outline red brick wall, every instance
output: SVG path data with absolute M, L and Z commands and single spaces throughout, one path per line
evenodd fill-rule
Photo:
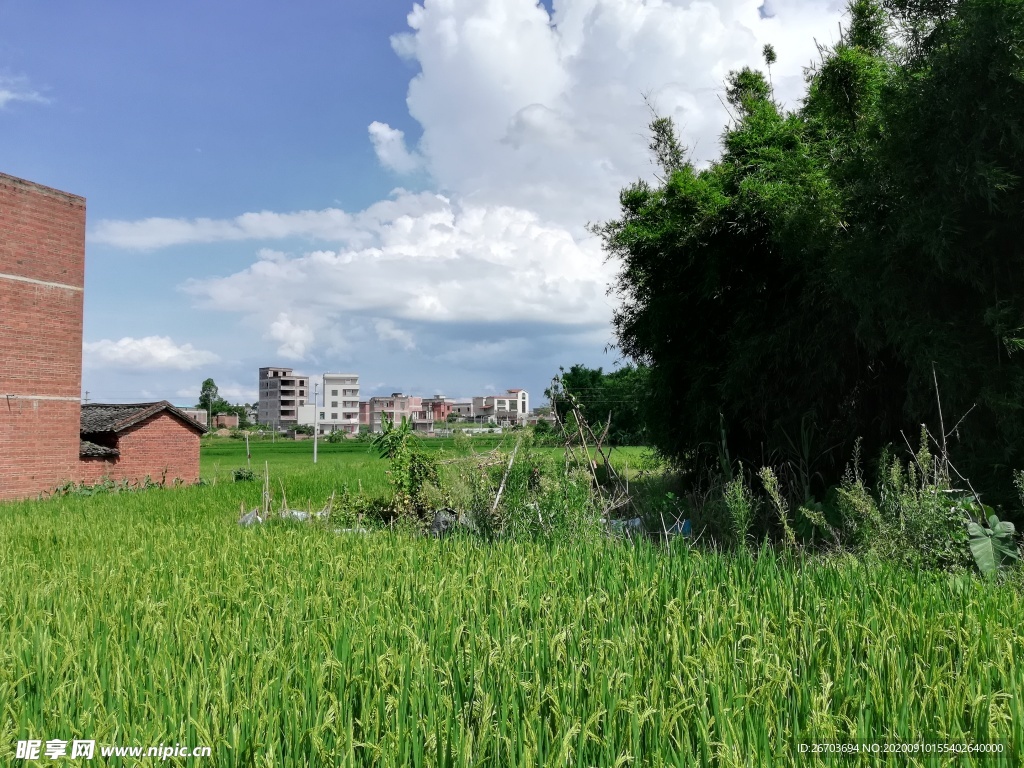
M 83 289 L 84 283 L 85 199 L 0 173 L 0 500 L 32 496 L 75 478 L 79 468 L 79 447 Z
M 78 475 L 80 481 L 91 484 L 106 477 L 119 481 L 142 482 L 148 475 L 155 483 L 164 480 L 170 485 L 176 478 L 189 484 L 197 482 L 199 475 L 200 435 L 167 412 L 161 412 L 120 433 L 118 441 L 119 457 L 111 460 L 97 459 L 81 459 Z

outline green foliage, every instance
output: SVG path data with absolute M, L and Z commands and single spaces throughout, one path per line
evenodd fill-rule
M 601 368 L 589 368 L 581 364 L 575 364 L 567 371 L 562 367 L 552 387 L 545 391 L 560 422 L 565 423 L 570 413 L 567 397 L 572 396 L 593 430 L 600 435 L 610 417 L 607 445 L 646 445 L 645 424 L 651 404 L 649 400 L 648 371 L 645 367 L 628 365 L 606 374 Z
M 840 535 L 848 548 L 909 567 L 936 570 L 956 570 L 968 567 L 971 561 L 967 525 L 976 503 L 951 487 L 945 460 L 930 454 L 927 431 L 922 430 L 920 447 L 917 454 L 905 465 L 886 451 L 879 462 L 877 490 L 874 496 L 867 488 L 860 470 L 858 452 L 837 493 L 837 506 L 841 520 Z
M 404 416 L 397 427 L 385 413 L 382 419 L 382 431 L 373 439 L 371 444 L 381 457 L 390 461 L 389 475 L 393 484 L 395 496 L 395 507 L 398 513 L 420 515 L 427 511 L 422 494 L 427 484 L 437 481 L 437 465 L 435 457 L 423 451 L 408 419 Z
M 127 492 L 142 491 L 166 486 L 164 482 L 156 482 L 148 474 L 140 481 L 115 480 L 107 476 L 92 484 L 83 482 L 79 483 L 70 481 L 60 484 L 47 495 L 54 497 L 87 497 L 99 495 L 119 494 Z
M 968 522 L 968 533 L 970 537 L 970 549 L 978 568 L 985 576 L 995 575 L 999 570 L 1018 563 L 1020 559 L 1015 538 L 1015 528 L 1012 523 L 1000 520 L 994 513 L 988 517 L 988 528 L 974 521 Z
M 758 474 L 777 515 L 780 524 L 785 535 L 786 542 L 792 547 L 796 547 L 796 538 L 789 519 L 789 507 L 781 492 L 777 476 L 770 467 L 762 467 Z
M 684 150 L 678 139 L 673 120 L 669 117 L 655 117 L 650 126 L 652 137 L 649 147 L 658 166 L 667 178 L 685 166 Z
M 731 460 L 754 466 L 793 455 L 794 435 L 813 428 L 816 466 L 804 461 L 801 494 L 820 498 L 842 475 L 841 461 L 860 435 L 870 456 L 900 441 L 909 425 L 939 422 L 933 371 L 938 373 L 945 412 L 961 422 L 949 449 L 954 463 L 1003 506 L 1012 500 L 1010 468 L 1024 464 L 1024 358 L 1014 340 L 1024 338 L 1024 255 L 1019 246 L 1019 218 L 1024 206 L 1024 76 L 1024 5 L 1014 0 L 855 0 L 849 4 L 850 21 L 837 43 L 808 74 L 807 97 L 796 112 L 782 113 L 763 74 L 749 69 L 730 73 L 725 90 L 732 120 L 722 135 L 722 156 L 705 169 L 683 162 L 656 185 L 640 180 L 620 192 L 620 218 L 594 228 L 621 269 L 612 290 L 621 300 L 614 319 L 619 348 L 630 359 L 650 367 L 648 393 L 653 403 L 686 403 L 672 420 L 646 415 L 646 435 L 657 448 L 696 475 L 717 460 L 720 420 L 724 417 Z M 651 124 L 656 162 L 675 140 L 670 123 Z M 941 519 L 948 504 L 917 500 Z
M 195 406 L 205 411 L 212 416 L 222 413 L 235 415 L 239 416 L 239 428 L 245 428 L 250 426 L 250 407 L 246 405 L 233 405 L 219 395 L 219 389 L 211 377 L 202 382 L 198 404 Z
M 724 487 L 723 498 L 728 515 L 733 542 L 740 547 L 746 546 L 748 537 L 756 512 L 758 502 L 742 475 L 726 483 Z
M 257 475 L 251 468 L 241 467 L 233 470 L 231 474 L 234 482 L 253 482 L 257 480 Z
M 212 378 L 208 378 L 202 382 L 199 399 L 196 407 L 209 411 L 220 400 L 218 387 Z
M 545 419 L 540 419 L 534 426 L 534 436 L 538 438 L 544 438 L 551 435 L 555 431 L 551 422 Z

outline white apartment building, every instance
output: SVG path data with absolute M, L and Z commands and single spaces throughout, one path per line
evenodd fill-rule
M 359 398 L 359 375 L 352 373 L 323 373 L 323 397 L 318 407 L 317 420 L 317 427 L 320 434 L 327 434 L 337 431 L 341 431 L 351 434 L 357 434 L 359 430 L 359 417 L 360 413 Z
M 261 424 L 267 424 L 275 428 L 294 428 L 298 422 L 299 407 L 304 406 L 310 397 L 309 382 L 308 377 L 294 374 L 291 368 L 263 367 L 259 369 L 259 396 L 257 412 L 257 421 Z

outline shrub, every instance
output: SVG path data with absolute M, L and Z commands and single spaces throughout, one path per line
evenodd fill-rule
M 922 428 L 920 450 L 905 466 L 886 450 L 879 462 L 879 477 L 875 497 L 868 490 L 861 475 L 858 451 L 837 493 L 837 505 L 842 521 L 841 534 L 847 545 L 861 551 L 871 552 L 885 560 L 911 567 L 934 569 L 959 569 L 971 565 L 967 528 L 972 502 L 950 485 L 945 459 L 931 455 L 928 445 L 928 433 Z

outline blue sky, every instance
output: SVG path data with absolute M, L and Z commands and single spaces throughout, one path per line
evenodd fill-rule
M 714 4 L 675 0 L 467 0 L 277 3 L 263 1 L 42 3 L 0 2 L 0 171 L 85 196 L 88 206 L 83 388 L 92 400 L 125 401 L 165 398 L 182 405 L 195 401 L 201 381 L 212 375 L 230 400 L 252 401 L 260 365 L 290 365 L 300 372 L 355 371 L 366 395 L 398 391 L 465 396 L 516 387 L 530 389 L 535 405 L 560 364 L 616 365 L 610 319 L 615 300 L 604 292 L 615 271 L 584 226 L 615 215 L 618 189 L 652 171 L 646 151 L 644 93 L 677 121 L 697 163 L 713 158 L 726 116 L 717 100 L 727 71 L 757 61 L 765 41 L 780 52 L 773 74 L 779 98 L 791 104 L 801 93 L 801 68 L 814 58 L 814 41 L 834 38 L 840 7 L 829 0 L 727 0 Z

